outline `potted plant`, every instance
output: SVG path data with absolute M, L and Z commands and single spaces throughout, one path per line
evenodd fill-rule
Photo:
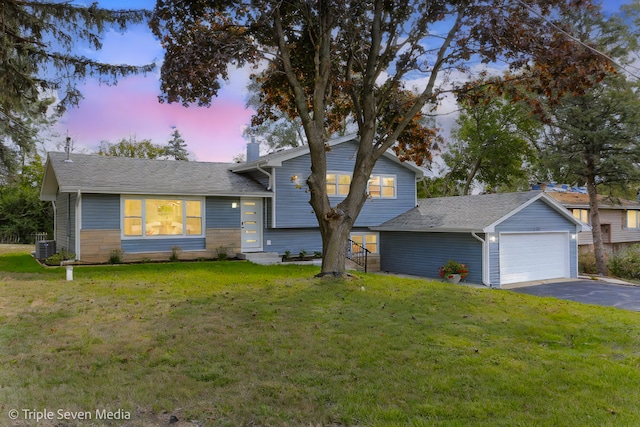
M 444 279 L 452 283 L 457 283 L 468 275 L 468 270 L 465 264 L 457 262 L 453 260 L 449 260 L 444 265 L 439 267 L 439 275 Z

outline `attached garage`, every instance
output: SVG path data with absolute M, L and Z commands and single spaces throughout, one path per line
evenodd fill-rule
M 425 199 L 421 199 L 417 207 L 373 229 L 380 233 L 381 270 L 396 273 L 409 274 L 433 278 L 438 277 L 438 268 L 450 259 L 466 264 L 469 270 L 467 281 L 493 287 L 522 282 L 552 279 L 577 277 L 577 232 L 589 230 L 589 226 L 574 218 L 563 206 L 541 191 L 526 192 Z
M 530 281 L 570 277 L 570 238 L 569 233 L 504 233 L 499 236 L 500 242 L 500 281 L 501 285 Z

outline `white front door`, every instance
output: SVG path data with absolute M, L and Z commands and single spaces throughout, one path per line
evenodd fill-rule
M 242 244 L 242 252 L 255 252 L 262 251 L 262 199 L 256 198 L 241 198 L 241 222 Z

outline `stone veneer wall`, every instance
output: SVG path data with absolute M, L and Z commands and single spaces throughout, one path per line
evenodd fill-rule
M 81 244 L 81 261 L 88 263 L 105 263 L 109 261 L 112 251 L 121 249 L 121 230 L 81 230 L 80 234 Z M 193 260 L 201 258 L 217 258 L 220 251 L 224 250 L 231 259 L 241 250 L 241 229 L 206 229 L 206 250 L 188 251 L 179 251 L 178 258 L 184 260 Z M 169 250 L 161 252 L 122 253 L 122 262 L 132 262 L 144 260 L 159 261 L 168 260 L 172 254 Z
M 218 257 L 218 252 L 225 251 L 229 257 L 235 257 L 237 253 L 241 252 L 241 229 L 206 229 L 206 251 L 212 253 L 212 257 Z
M 94 230 L 80 230 L 80 252 L 81 261 L 91 263 L 100 263 L 107 262 L 113 250 L 121 249 L 121 233 L 119 229 L 111 230 L 98 229 Z

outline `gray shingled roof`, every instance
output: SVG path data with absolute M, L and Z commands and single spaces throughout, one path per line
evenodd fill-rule
M 527 192 L 491 194 L 481 195 L 420 199 L 417 207 L 372 229 L 383 231 L 424 231 L 447 232 L 482 232 L 487 228 L 509 217 L 536 199 L 541 198 L 554 207 L 561 213 L 567 212 L 564 208 L 541 191 L 529 191 Z M 569 212 L 564 215 L 570 217 Z
M 250 195 L 263 196 L 272 194 L 261 185 L 248 177 L 231 172 L 230 168 L 234 164 L 184 161 L 156 160 L 81 154 L 70 154 L 71 162 L 66 162 L 66 153 L 50 152 L 41 196 L 47 196 L 53 189 L 51 178 L 54 178 L 60 192 L 76 192 L 80 190 L 84 193 L 139 194 L 190 195 Z
M 294 148 L 283 149 L 264 155 L 253 161 L 244 163 L 236 164 L 232 166 L 232 170 L 239 172 L 257 170 L 259 166 L 272 167 L 280 166 L 282 162 L 309 153 L 309 145 L 302 145 Z M 417 173 L 420 177 L 425 174 L 426 169 L 418 166 L 411 161 L 401 162 L 395 154 L 391 150 L 387 150 L 383 155 L 392 160 Z M 325 145 L 331 146 L 338 145 L 347 142 L 355 141 L 356 145 L 358 142 L 358 138 L 356 134 L 351 134 L 345 136 L 328 140 Z

